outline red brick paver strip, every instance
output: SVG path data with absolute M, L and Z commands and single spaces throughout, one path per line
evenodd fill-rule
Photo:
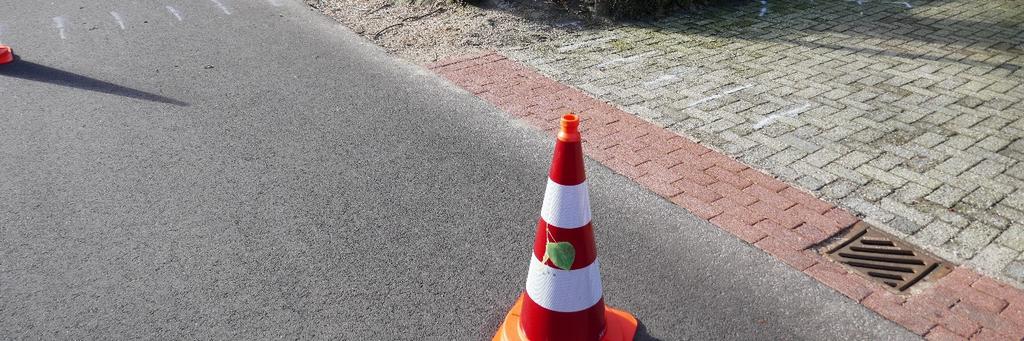
M 1024 340 L 1024 291 L 1005 285 L 961 265 L 923 291 L 910 295 L 898 295 L 822 256 L 813 248 L 858 221 L 857 216 L 737 161 L 722 153 L 712 150 L 551 79 L 520 63 L 493 52 L 439 61 L 427 66 L 450 81 L 535 127 L 554 135 L 561 115 L 570 111 L 581 114 L 584 149 L 590 158 L 635 181 L 646 188 L 772 255 L 864 306 L 918 334 L 934 340 Z

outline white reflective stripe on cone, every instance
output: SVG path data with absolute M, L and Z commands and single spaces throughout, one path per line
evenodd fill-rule
M 591 307 L 601 299 L 602 291 L 598 259 L 586 267 L 574 270 L 562 270 L 553 268 L 542 263 L 535 256 L 531 255 L 531 261 L 526 286 L 526 291 L 530 298 L 539 305 L 549 310 L 560 312 L 574 312 L 583 310 Z
M 589 195 L 586 182 L 572 186 L 561 185 L 553 181 L 549 178 L 547 184 L 542 207 L 541 216 L 548 224 L 561 228 L 569 229 L 582 227 L 589 223 L 591 219 L 591 215 L 589 199 Z

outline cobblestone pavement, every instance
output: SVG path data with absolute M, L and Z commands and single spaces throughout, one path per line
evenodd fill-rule
M 1004 285 L 965 266 L 957 266 L 947 275 L 932 276 L 904 292 L 896 293 L 887 286 L 854 273 L 821 254 L 832 236 L 859 220 L 846 210 L 832 205 L 788 184 L 757 171 L 726 155 L 710 149 L 556 81 L 498 53 L 464 55 L 428 65 L 431 70 L 529 125 L 555 136 L 560 116 L 570 108 L 585 113 L 580 124 L 584 152 L 591 161 L 596 161 L 753 246 L 762 250 L 784 263 L 928 340 L 1024 340 L 1024 291 Z
M 1024 6 L 1018 0 L 902 2 L 810 0 L 759 2 L 682 15 L 655 22 L 629 24 L 605 30 L 581 31 L 556 41 L 503 52 L 560 81 L 583 90 L 640 117 L 697 140 L 859 214 L 868 221 L 952 261 L 967 265 L 1024 288 L 1024 69 Z

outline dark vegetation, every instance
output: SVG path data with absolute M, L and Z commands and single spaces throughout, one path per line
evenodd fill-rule
M 674 11 L 682 9 L 690 9 L 710 3 L 712 0 L 551 0 L 567 9 L 584 9 L 599 17 L 615 19 L 640 19 L 656 17 L 669 14 Z M 487 0 L 461 0 L 460 2 L 473 5 L 480 5 L 487 2 Z
M 581 0 L 591 8 L 594 13 L 598 15 L 615 19 L 636 19 L 660 16 L 679 9 L 691 9 L 697 6 L 707 4 L 710 0 Z

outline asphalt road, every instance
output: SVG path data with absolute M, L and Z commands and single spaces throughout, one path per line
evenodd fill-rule
M 490 338 L 523 285 L 553 141 L 421 68 L 391 57 L 341 26 L 293 1 L 211 0 L 41 2 L 1 0 L 0 41 L 12 45 L 22 60 L 0 68 L 0 334 L 6 338 L 81 339 L 209 339 L 330 338 L 352 340 L 477 340 Z M 645 326 L 641 336 L 668 340 L 907 339 L 915 336 L 592 161 L 587 164 L 607 303 L 634 312 Z

